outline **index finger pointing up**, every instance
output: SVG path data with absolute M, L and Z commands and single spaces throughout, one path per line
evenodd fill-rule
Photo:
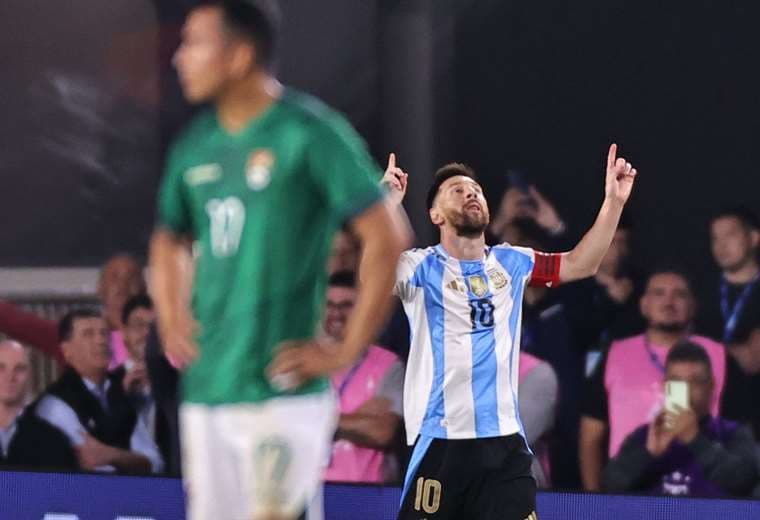
M 396 166 L 396 158 L 395 153 L 390 153 L 388 161 L 388 169 L 395 168 Z
M 614 142 L 610 147 L 609 149 L 608 156 L 607 168 L 609 169 L 615 167 L 617 148 L 617 146 Z

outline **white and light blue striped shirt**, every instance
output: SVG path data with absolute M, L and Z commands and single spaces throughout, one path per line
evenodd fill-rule
M 504 244 L 487 249 L 482 260 L 464 261 L 450 257 L 441 245 L 404 252 L 399 263 L 395 291 L 402 301 L 410 323 L 411 338 L 404 393 L 404 411 L 408 444 L 413 444 L 419 434 L 435 438 L 464 439 L 510 435 L 519 432 L 524 435 L 518 412 L 517 394 L 519 370 L 518 366 L 523 293 L 533 271 L 535 255 L 533 250 Z

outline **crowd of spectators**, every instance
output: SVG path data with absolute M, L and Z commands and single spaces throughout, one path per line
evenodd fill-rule
M 519 404 L 528 442 L 536 455 L 532 470 L 541 488 L 553 489 L 711 496 L 760 496 L 760 408 L 756 402 L 760 389 L 760 228 L 756 217 L 746 209 L 728 209 L 713 216 L 708 231 L 716 273 L 703 273 L 697 281 L 672 261 L 643 271 L 632 265 L 631 236 L 636 231 L 626 214 L 595 277 L 551 291 L 530 287 L 525 294 L 519 380 Z M 0 371 L 0 464 L 10 467 L 147 474 L 180 472 L 177 430 L 178 373 L 163 355 L 153 324 L 155 317 L 140 263 L 129 255 L 117 255 L 103 265 L 98 284 L 99 309 L 75 308 L 58 321 L 43 319 L 8 302 L 0 302 Z M 357 363 L 330 378 L 339 404 L 339 421 L 325 477 L 327 481 L 397 484 L 409 453 L 403 442 L 403 380 L 409 345 L 409 326 L 399 306 L 376 345 L 369 345 Z M 541 250 L 562 250 L 570 241 L 565 222 L 552 204 L 535 188 L 512 187 L 504 193 L 489 230 L 492 242 L 508 242 Z M 355 301 L 361 251 L 349 228 L 337 234 L 331 259 L 322 334 L 339 342 Z M 43 352 L 61 365 L 61 375 L 40 395 L 30 396 L 29 348 Z M 672 411 L 664 405 L 664 387 L 670 380 L 687 382 L 689 407 Z

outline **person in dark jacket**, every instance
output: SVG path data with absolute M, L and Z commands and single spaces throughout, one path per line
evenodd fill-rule
M 714 384 L 710 360 L 703 348 L 691 342 L 683 342 L 672 349 L 666 361 L 666 381 L 684 381 L 688 383 L 689 409 L 663 410 L 650 424 L 641 426 L 626 438 L 618 455 L 612 459 L 603 474 L 603 488 L 610 492 L 650 492 L 654 494 L 717 497 L 748 495 L 757 481 L 758 473 L 753 434 L 748 427 L 710 415 L 711 397 Z
M 139 418 L 133 403 L 124 390 L 124 371 L 108 373 L 108 368 L 111 358 L 106 321 L 96 311 L 81 309 L 70 312 L 61 320 L 60 335 L 62 352 L 69 366 L 57 381 L 50 385 L 36 406 L 36 413 L 65 433 L 77 453 L 82 467 L 89 470 L 134 473 L 161 472 L 163 465 L 161 456 L 144 422 Z
M 78 466 L 77 459 L 65 436 L 50 424 L 36 417 L 31 409 L 24 405 L 29 389 L 31 371 L 28 351 L 15 341 L 8 340 L 0 342 L 0 467 L 8 467 L 33 469 L 75 470 Z

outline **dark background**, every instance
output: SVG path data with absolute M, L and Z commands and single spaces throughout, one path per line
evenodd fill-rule
M 478 169 L 495 206 L 509 166 L 520 166 L 561 211 L 576 238 L 592 223 L 603 193 L 603 170 L 607 147 L 613 139 L 641 172 L 630 206 L 635 225 L 636 258 L 645 266 L 675 256 L 697 272 L 710 272 L 706 219 L 720 205 L 741 203 L 760 208 L 754 141 L 758 135 L 759 48 L 756 27 L 760 6 L 747 0 L 730 3 L 676 0 L 664 3 L 611 0 L 514 2 L 501 0 L 323 0 L 319 2 L 282 1 L 285 18 L 280 73 L 283 82 L 313 92 L 346 113 L 366 138 L 379 162 L 393 149 L 413 177 L 407 207 L 422 244 L 434 239 L 426 219 L 422 197 L 433 169 L 448 160 L 466 161 Z M 190 112 L 182 102 L 169 62 L 187 2 L 135 0 L 72 0 L 56 3 L 22 0 L 0 2 L 0 62 L 3 67 L 0 128 L 0 266 L 96 265 L 116 250 L 144 254 L 153 218 L 154 199 L 165 145 Z

